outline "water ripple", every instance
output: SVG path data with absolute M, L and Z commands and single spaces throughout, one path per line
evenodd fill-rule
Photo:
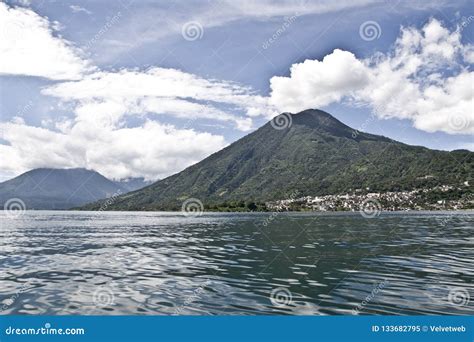
M 306 213 L 284 214 L 249 213 L 236 214 L 206 213 L 200 217 L 184 217 L 178 213 L 126 212 L 28 212 L 12 219 L 0 212 L 1 227 L 0 232 L 0 311 L 5 314 L 38 314 L 229 315 L 281 314 L 287 315 L 368 314 L 444 314 L 472 315 L 474 290 L 473 212 L 451 213 L 401 213 L 383 214 L 377 218 L 366 219 L 356 214 L 322 214 Z

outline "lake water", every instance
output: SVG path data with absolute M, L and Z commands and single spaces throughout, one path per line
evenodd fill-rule
M 357 213 L 325 214 L 303 213 L 206 213 L 198 217 L 185 217 L 179 213 L 143 212 L 105 212 L 27 211 L 16 217 L 0 211 L 0 310 L 2 314 L 44 314 L 219 315 L 241 314 L 246 315 L 273 314 L 305 315 L 364 314 L 474 314 L 474 212 L 447 213 L 443 212 L 401 213 L 384 213 L 374 218 L 365 218 Z

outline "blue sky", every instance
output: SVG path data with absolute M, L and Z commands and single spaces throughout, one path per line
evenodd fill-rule
M 310 107 L 324 109 L 355 129 L 383 135 L 406 143 L 447 150 L 462 148 L 474 150 L 474 134 L 472 71 L 474 17 L 468 1 L 322 1 L 70 1 L 23 1 L 0 3 L 3 40 L 1 44 L 0 95 L 0 181 L 35 167 L 88 167 L 112 178 L 144 176 L 150 179 L 162 178 L 198 161 L 257 128 L 279 112 L 286 111 L 296 112 Z

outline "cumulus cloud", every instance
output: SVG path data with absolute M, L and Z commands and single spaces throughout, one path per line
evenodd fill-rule
M 98 171 L 111 178 L 120 178 L 142 176 L 152 179 L 162 178 L 179 171 L 225 146 L 226 142 L 223 136 L 187 129 L 179 129 L 171 125 L 165 125 L 157 121 L 164 115 L 188 120 L 201 119 L 228 122 L 240 130 L 247 131 L 252 128 L 252 115 L 265 115 L 267 98 L 253 94 L 251 89 L 229 82 L 210 80 L 177 70 L 156 67 L 145 71 L 124 69 L 114 72 L 95 71 L 87 74 L 77 71 L 67 77 L 61 64 L 52 63 L 48 71 L 21 72 L 33 76 L 41 76 L 54 79 L 67 78 L 72 80 L 58 82 L 43 89 L 42 94 L 60 99 L 60 104 L 73 110 L 73 118 L 58 117 L 43 121 L 44 127 L 29 126 L 22 118 L 15 118 L 9 122 L 0 124 L 1 137 L 8 145 L 0 145 L 0 152 L 2 156 L 2 172 L 16 174 L 36 167 L 87 167 Z M 140 121 L 141 126 L 135 127 L 129 125 L 128 119 L 133 116 Z
M 367 105 L 379 118 L 403 118 L 411 120 L 420 130 L 465 134 L 474 133 L 472 73 L 468 66 L 474 59 L 472 45 L 461 44 L 461 30 L 451 32 L 434 19 L 421 29 L 403 28 L 391 51 L 364 59 L 357 58 L 353 53 L 337 49 L 320 60 L 309 60 L 291 66 L 289 77 L 274 76 L 270 81 L 271 93 L 268 97 L 255 94 L 251 89 L 235 83 L 205 78 L 178 70 L 155 67 L 145 70 L 101 71 L 91 66 L 71 44 L 54 34 L 53 23 L 28 9 L 12 8 L 0 3 L 0 23 L 11 32 L 19 32 L 21 39 L 0 40 L 1 63 L 0 74 L 39 76 L 61 81 L 48 86 L 42 90 L 43 95 L 58 98 L 60 105 L 71 109 L 73 117 L 59 117 L 43 121 L 43 127 L 32 126 L 19 117 L 0 124 L 1 137 L 6 143 L 0 144 L 1 166 L 2 172 L 16 174 L 36 167 L 87 167 L 98 171 L 111 178 L 144 176 L 150 179 L 162 178 L 179 171 L 227 145 L 223 136 L 181 128 L 159 122 L 163 116 L 189 120 L 199 119 L 228 123 L 242 131 L 252 130 L 252 118 L 258 116 L 271 117 L 282 111 L 294 112 L 313 107 L 323 107 L 336 102 L 347 101 L 355 105 Z
M 157 122 L 157 118 L 165 115 L 188 120 L 201 119 L 230 122 L 238 129 L 247 130 L 252 127 L 252 119 L 245 114 L 264 114 L 266 98 L 254 95 L 246 88 L 227 82 L 206 79 L 174 69 L 152 68 L 147 71 L 123 70 L 116 72 L 98 72 L 84 76 L 78 81 L 59 82 L 43 89 L 42 94 L 55 97 L 73 110 L 74 117 L 44 121 L 44 127 L 29 126 L 23 121 L 15 120 L 0 124 L 0 129 L 3 133 L 2 137 L 10 145 L 0 145 L 3 172 L 20 172 L 39 167 L 85 167 L 93 169 L 111 178 L 119 178 L 142 176 L 151 179 L 162 178 L 179 171 L 224 147 L 226 142 L 223 136 L 187 129 L 181 129 Z M 137 127 L 131 127 L 129 119 L 132 115 L 144 123 Z M 218 107 L 231 106 L 242 115 L 230 114 Z
M 59 81 L 43 89 L 44 95 L 58 98 L 61 107 L 72 110 L 73 117 L 57 117 L 42 121 L 42 127 L 32 126 L 19 117 L 0 124 L 1 137 L 6 143 L 0 144 L 1 168 L 3 173 L 16 174 L 36 167 L 87 167 L 98 171 L 111 178 L 120 178 L 142 176 L 152 179 L 161 178 L 177 172 L 227 145 L 223 136 L 189 129 L 181 129 L 160 122 L 163 115 L 187 120 L 202 119 L 229 123 L 239 130 L 247 131 L 252 128 L 251 116 L 268 115 L 267 98 L 253 94 L 251 89 L 229 82 L 207 79 L 177 70 L 156 67 L 145 70 L 123 70 L 106 72 L 90 66 L 89 62 L 81 57 L 80 51 L 63 39 L 54 35 L 53 24 L 29 9 L 15 8 L 0 3 L 0 21 L 10 34 L 18 27 L 18 36 L 9 36 L 9 40 L 0 40 L 1 61 L 0 74 L 37 76 Z
M 21 75 L 43 77 L 55 80 L 62 80 L 79 79 L 84 74 L 94 69 L 87 60 L 82 58 L 82 52 L 66 40 L 55 34 L 55 23 L 51 23 L 48 19 L 37 14 L 29 8 L 12 7 L 0 2 L 0 74 Z
M 274 76 L 270 81 L 272 91 L 270 103 L 283 111 L 290 111 L 294 112 L 313 107 L 322 107 L 340 100 L 355 90 L 364 87 L 369 81 L 369 77 L 366 66 L 351 53 L 337 49 L 332 54 L 325 56 L 322 61 L 314 60 L 307 60 L 302 63 L 292 65 L 290 72 L 290 77 L 282 77 Z
M 202 159 L 211 153 L 223 148 L 226 144 L 222 136 L 199 132 L 189 129 L 177 129 L 170 125 L 164 125 L 157 122 L 147 121 L 143 126 L 130 128 L 120 128 L 112 130 L 102 126 L 91 126 L 83 122 L 77 123 L 64 132 L 59 132 L 39 127 L 28 126 L 20 123 L 1 123 L 0 128 L 3 132 L 3 139 L 8 141 L 10 145 L 0 145 L 0 153 L 2 157 L 2 171 L 6 173 L 16 173 L 39 167 L 85 167 L 96 170 L 108 177 L 117 179 L 132 177 L 144 176 L 149 179 L 162 178 L 180 170 Z
M 76 112 L 78 120 L 101 121 L 107 121 L 112 125 L 116 125 L 125 115 L 148 114 L 164 114 L 187 119 L 209 119 L 232 122 L 241 130 L 246 131 L 252 128 L 251 116 L 268 114 L 267 98 L 253 94 L 250 89 L 228 82 L 205 79 L 192 74 L 173 69 L 160 68 L 156 67 L 146 71 L 124 70 L 117 72 L 99 72 L 86 76 L 80 81 L 63 82 L 49 87 L 43 90 L 43 94 L 57 97 L 66 102 L 76 103 Z M 243 115 L 234 115 L 219 108 L 230 108 L 239 112 Z
M 337 50 L 320 60 L 309 60 L 291 66 L 289 77 L 273 77 L 270 82 L 271 86 L 270 103 L 280 110 L 296 112 L 311 107 L 323 107 L 334 102 L 349 101 L 354 104 L 369 106 L 379 118 L 393 118 L 410 119 L 416 128 L 430 132 L 441 131 L 452 134 L 467 134 L 474 133 L 474 115 L 472 109 L 474 94 L 472 85 L 474 72 L 469 71 L 468 65 L 472 63 L 472 45 L 462 44 L 460 30 L 450 31 L 433 18 L 420 30 L 411 27 L 403 28 L 391 51 L 385 54 L 379 53 L 367 59 L 358 59 L 350 52 Z

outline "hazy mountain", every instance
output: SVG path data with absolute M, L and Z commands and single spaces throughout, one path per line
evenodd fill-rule
M 142 177 L 137 177 L 135 178 L 128 178 L 113 182 L 117 184 L 117 185 L 124 188 L 128 191 L 132 191 L 140 189 L 153 183 L 152 181 L 147 181 Z
M 19 198 L 26 204 L 27 209 L 65 209 L 106 198 L 115 195 L 127 193 L 127 188 L 108 179 L 97 172 L 81 168 L 69 169 L 59 169 L 41 168 L 26 172 L 13 179 L 0 183 L 0 205 L 3 207 L 8 200 L 14 198 Z
M 450 152 L 433 150 L 423 147 L 407 145 L 382 136 L 358 132 L 337 120 L 328 113 L 318 110 L 307 110 L 297 114 L 284 114 L 293 121 L 287 128 L 277 129 L 273 127 L 283 116 L 251 133 L 227 147 L 179 173 L 157 182 L 143 189 L 118 197 L 107 209 L 118 210 L 148 210 L 179 209 L 183 201 L 189 197 L 198 198 L 207 206 L 228 201 L 263 201 L 290 198 L 293 194 L 306 195 L 336 194 L 360 189 L 375 191 L 394 191 L 448 184 L 461 184 L 471 180 L 473 173 L 474 153 L 464 150 Z M 94 204 L 86 207 L 97 210 L 100 204 Z

